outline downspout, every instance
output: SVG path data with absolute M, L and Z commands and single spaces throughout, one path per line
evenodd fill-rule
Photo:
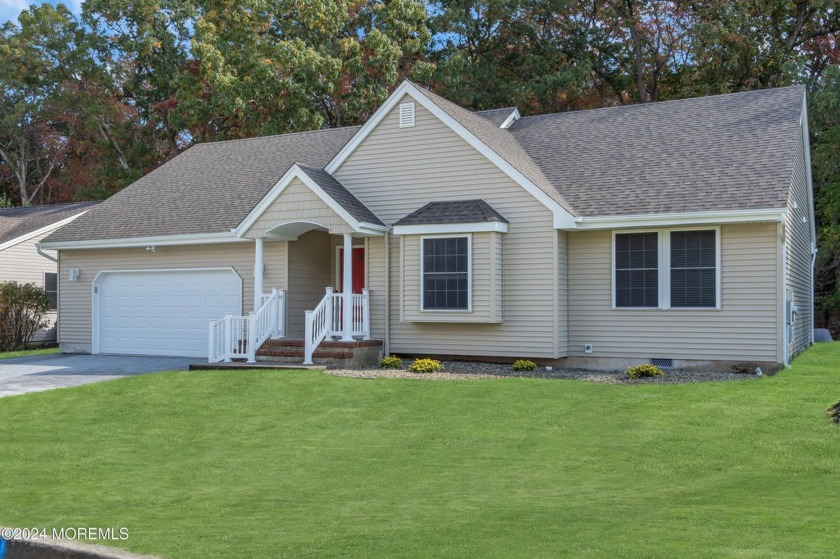
M 36 252 L 41 256 L 57 264 L 58 264 L 58 260 L 57 258 L 47 254 L 42 250 L 40 242 L 35 244 Z
M 810 273 L 810 307 L 811 305 L 810 314 L 810 344 L 814 345 L 814 320 L 815 316 L 814 313 L 815 305 L 814 296 L 815 298 L 814 287 L 815 263 L 818 252 L 815 242 L 812 242 L 812 253 Z
M 385 309 L 384 326 L 383 356 L 390 356 L 390 237 L 387 230 L 383 236 L 385 252 L 384 257 L 385 276 L 384 311 Z

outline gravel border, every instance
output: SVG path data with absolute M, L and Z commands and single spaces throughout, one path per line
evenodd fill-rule
M 366 379 L 381 378 L 406 378 L 428 380 L 475 380 L 509 378 L 574 379 L 604 384 L 669 384 L 720 381 L 755 380 L 760 376 L 732 372 L 679 370 L 665 369 L 665 376 L 633 380 L 627 377 L 622 370 L 602 371 L 568 368 L 554 368 L 550 370 L 546 367 L 540 367 L 530 372 L 513 372 L 511 364 L 459 361 L 442 361 L 443 371 L 435 373 L 413 373 L 405 369 L 381 369 L 377 367 L 350 369 L 327 369 L 323 373 L 334 376 Z

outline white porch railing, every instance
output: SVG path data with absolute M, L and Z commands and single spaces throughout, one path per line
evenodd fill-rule
M 344 333 L 343 320 L 343 293 L 334 293 L 334 288 L 327 286 L 325 295 L 314 310 L 306 310 L 305 315 L 305 365 L 311 365 L 314 351 L 323 340 L 330 336 L 340 336 Z M 369 290 L 365 288 L 361 294 L 352 294 L 352 336 L 370 340 L 370 321 Z
M 234 316 L 228 313 L 223 319 L 211 321 L 209 329 L 209 349 L 208 362 L 213 363 L 223 361 L 228 362 L 236 358 L 246 358 L 249 363 L 254 363 L 257 349 L 270 337 L 279 338 L 285 336 L 285 312 L 286 294 L 285 290 L 273 289 L 271 293 L 262 295 L 262 304 L 256 312 L 252 312 L 245 316 Z

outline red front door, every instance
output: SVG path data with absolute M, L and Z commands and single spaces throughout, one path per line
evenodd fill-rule
M 361 293 L 363 288 L 365 288 L 365 248 L 352 248 L 352 293 Z M 344 248 L 339 248 L 339 289 L 343 293 Z

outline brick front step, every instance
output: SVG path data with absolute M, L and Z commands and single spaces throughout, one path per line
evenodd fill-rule
M 383 342 L 379 340 L 358 340 L 351 342 L 334 341 L 330 340 L 321 343 L 313 354 L 313 362 L 317 365 L 323 365 L 333 368 L 349 368 L 374 364 L 381 358 Z M 267 340 L 259 349 L 256 354 L 257 361 L 265 363 L 300 364 L 305 360 L 305 345 L 304 340 L 282 339 L 280 340 Z
M 383 346 L 383 340 L 356 340 L 349 342 L 329 340 L 325 340 L 319 346 L 319 348 L 349 348 L 368 347 Z M 290 347 L 297 347 L 304 348 L 305 344 L 304 340 L 296 339 L 280 339 L 276 340 L 267 340 L 261 348 Z

